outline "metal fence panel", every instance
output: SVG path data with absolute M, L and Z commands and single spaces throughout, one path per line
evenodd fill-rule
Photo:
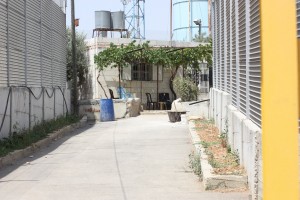
M 238 12 L 239 14 L 238 19 L 239 17 L 239 59 L 239 71 L 240 97 L 240 109 L 242 113 L 246 115 L 246 67 L 246 16 L 245 9 L 246 3 L 245 5 L 245 0 L 239 0 Z
M 0 33 L 0 87 L 4 87 L 7 86 L 8 79 L 7 74 L 7 14 L 6 1 L 2 1 L 2 0 L 0 2 L 0 28 L 1 26 Z
M 231 66 L 232 74 L 232 101 L 233 105 L 237 107 L 238 106 L 237 93 L 238 88 L 237 87 L 237 75 L 236 70 L 237 72 L 237 65 L 236 67 L 237 61 L 236 57 L 237 53 L 237 47 L 236 43 L 237 39 L 236 32 L 236 0 L 232 0 L 231 13 L 231 19 L 232 23 L 231 28 L 232 37 L 231 37 L 232 55 L 231 53 L 232 61 L 232 68 Z
M 8 47 L 9 55 L 9 59 L 8 63 L 9 67 L 9 73 L 10 85 L 26 85 L 26 80 L 25 57 L 25 5 L 24 1 L 10 0 L 8 4 L 8 31 L 9 39 L 8 37 L 9 49 Z
M 232 56 L 231 58 L 232 52 L 231 33 L 231 4 L 232 0 L 227 0 L 226 3 L 226 41 L 226 47 L 227 45 L 226 52 L 226 83 L 227 87 L 226 88 L 226 92 L 231 93 L 232 84 L 231 83 L 231 76 L 232 78 L 231 69 L 231 62 Z
M 66 17 L 64 11 L 60 6 L 64 5 L 64 1 L 59 0 L 55 2 L 52 0 L 33 0 L 29 1 L 19 0 L 0 0 L 0 83 L 0 87 L 13 86 L 25 86 L 36 87 L 45 86 L 50 87 L 57 86 L 66 87 L 66 27 L 65 23 Z
M 224 56 L 224 50 L 225 52 L 224 43 L 224 0 L 220 1 L 219 2 L 219 13 L 220 11 L 219 18 L 220 16 L 219 20 L 220 24 L 219 23 L 220 39 L 219 43 L 220 45 L 220 73 L 221 85 L 220 89 L 224 91 L 225 89 L 225 73 Z
M 261 52 L 260 45 L 260 9 L 259 0 L 252 0 L 250 4 L 250 63 L 249 67 L 250 97 L 250 117 L 256 124 L 260 126 L 261 124 L 261 61 L 260 56 Z
M 261 79 L 260 48 L 260 35 L 259 0 L 227 0 L 225 1 L 217 0 L 213 3 L 212 16 L 213 27 L 214 69 L 214 87 L 230 93 L 232 97 L 232 104 L 236 107 L 256 124 L 260 127 L 261 123 L 260 97 Z M 299 21 L 300 21 L 300 5 L 297 5 Z M 300 24 L 298 24 L 298 31 L 300 36 Z

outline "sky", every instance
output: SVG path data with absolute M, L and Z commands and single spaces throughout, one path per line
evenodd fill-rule
M 170 28 L 170 0 L 145 0 L 145 27 L 146 31 L 145 35 L 147 40 L 169 40 Z M 111 12 L 123 10 L 123 5 L 120 0 L 75 0 L 75 18 L 80 18 L 80 25 L 76 28 L 78 32 L 83 32 L 87 34 L 87 39 L 92 37 L 92 33 L 95 25 L 94 14 L 95 11 L 104 10 L 113 11 Z M 68 0 L 66 15 L 67 15 L 67 26 L 70 26 L 71 22 L 70 11 L 70 0 Z

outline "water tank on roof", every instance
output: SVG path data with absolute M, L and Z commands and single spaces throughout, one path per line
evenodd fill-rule
M 111 12 L 111 16 L 112 28 L 115 29 L 125 29 L 125 16 L 124 11 L 119 11 L 115 12 Z
M 99 28 L 110 29 L 111 27 L 111 12 L 109 11 L 95 11 L 95 28 Z

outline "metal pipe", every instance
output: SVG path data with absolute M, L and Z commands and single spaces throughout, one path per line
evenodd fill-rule
M 202 100 L 191 103 L 188 105 L 192 105 L 204 102 L 210 101 L 210 99 L 205 99 L 207 100 Z

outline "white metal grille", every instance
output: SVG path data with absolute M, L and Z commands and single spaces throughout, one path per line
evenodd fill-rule
M 7 14 L 6 1 L 2 1 L 2 0 L 0 2 L 0 25 L 1 29 L 0 34 L 0 87 L 4 87 L 7 86 L 8 82 L 7 69 Z
M 220 8 L 219 1 L 216 1 L 215 6 L 216 4 L 215 8 L 216 12 L 215 11 L 216 17 L 216 21 L 215 19 L 216 27 L 216 57 L 217 61 L 216 66 L 216 75 L 217 83 L 216 87 L 219 89 L 221 89 L 221 85 L 220 70 L 220 60 L 221 62 L 220 54 L 220 50 L 219 46 L 220 40 L 220 28 L 219 30 L 220 22 L 220 14 L 219 16 L 220 10 L 219 12 Z
M 220 28 L 220 61 L 221 61 L 220 70 L 221 85 L 220 89 L 223 90 L 225 90 L 225 69 L 224 50 L 225 52 L 224 43 L 224 1 L 219 1 L 220 3 L 220 19 L 219 17 L 220 24 L 219 28 Z
M 214 69 L 216 72 L 214 75 L 214 80 L 220 84 L 215 85 L 215 87 L 231 94 L 232 98 L 232 104 L 259 126 L 261 125 L 260 94 L 261 83 L 260 50 L 260 31 L 259 0 L 216 0 L 214 4 L 213 15 L 213 26 L 215 31 L 213 35 L 214 46 Z
M 238 15 L 239 21 L 239 75 L 240 81 L 239 79 L 240 87 L 240 109 L 242 113 L 246 114 L 246 21 L 245 4 L 245 0 L 239 0 L 239 5 L 238 9 L 239 17 Z
M 226 3 L 226 39 L 226 45 L 227 49 L 226 54 L 226 67 L 227 71 L 226 78 L 226 83 L 227 87 L 226 88 L 228 93 L 231 93 L 231 57 L 231 52 L 232 48 L 231 43 L 231 7 L 231 0 L 227 0 Z
M 9 39 L 8 37 L 9 49 L 8 47 L 9 55 L 9 60 L 8 62 L 9 66 L 9 73 L 10 85 L 25 85 L 25 76 L 26 72 L 25 65 L 25 11 L 24 7 L 25 7 L 24 1 L 12 0 L 8 2 L 8 31 Z
M 261 61 L 260 56 L 261 52 L 260 47 L 260 9 L 259 0 L 252 0 L 250 4 L 250 60 L 249 73 L 250 91 L 249 89 L 250 95 L 250 118 L 258 125 L 262 124 L 261 123 Z
M 212 36 L 213 42 L 213 56 L 214 54 L 213 59 L 213 86 L 216 87 L 217 87 L 216 69 L 217 61 L 217 55 L 216 46 L 217 42 L 216 37 L 216 31 L 217 33 L 216 29 L 215 16 L 215 5 L 216 4 L 212 3 L 212 10 L 211 14 L 212 26 L 212 34 L 213 38 Z
M 231 26 L 232 37 L 231 41 L 232 51 L 232 68 L 231 66 L 232 72 L 232 101 L 233 105 L 238 106 L 237 102 L 237 72 L 236 74 L 237 69 L 236 62 L 237 64 L 236 56 L 237 52 L 236 43 L 237 38 L 236 33 L 236 6 L 235 0 L 232 0 L 231 15 L 232 16 L 231 21 L 232 21 Z
M 59 6 L 51 0 L 33 0 L 29 1 L 11 0 L 0 0 L 0 83 L 0 87 L 13 86 L 21 86 L 25 85 L 31 87 L 46 86 L 50 87 L 55 86 L 65 87 L 66 79 L 66 38 L 65 15 L 60 6 Z

